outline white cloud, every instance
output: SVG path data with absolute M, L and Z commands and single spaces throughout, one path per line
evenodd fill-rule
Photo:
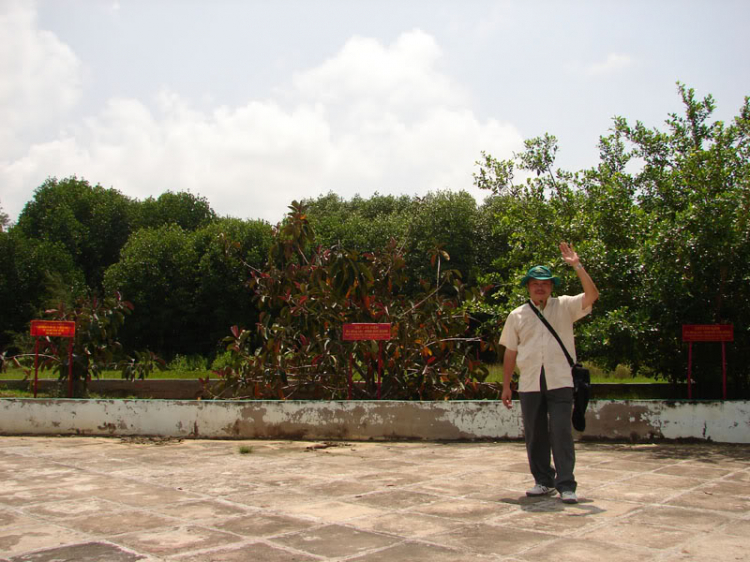
M 22 156 L 0 164 L 0 183 L 13 197 L 0 196 L 7 213 L 16 215 L 36 187 L 48 176 L 66 177 L 74 174 L 142 199 L 168 190 L 187 190 L 205 196 L 219 214 L 280 221 L 290 201 L 333 191 L 347 198 L 357 193 L 367 197 L 375 192 L 413 195 L 444 188 L 472 190 L 471 174 L 482 149 L 500 156 L 522 147 L 522 137 L 514 127 L 491 120 L 481 122 L 471 110 L 468 93 L 437 68 L 442 54 L 433 37 L 421 31 L 411 31 L 387 46 L 368 38 L 352 38 L 329 60 L 292 78 L 292 86 L 276 99 L 252 100 L 235 107 L 220 106 L 210 111 L 198 111 L 182 93 L 161 91 L 152 107 L 137 99 L 112 99 L 101 112 L 66 128 L 67 132 L 29 146 Z M 41 33 L 28 33 L 39 41 Z M 486 193 L 473 192 L 478 199 Z
M 384 46 L 374 39 L 354 37 L 345 44 L 341 51 L 318 67 L 295 76 L 294 82 L 297 88 L 304 96 L 329 104 L 350 103 L 354 100 L 359 106 L 406 111 L 418 109 L 425 106 L 462 104 L 467 102 L 467 96 L 458 85 L 452 82 L 434 68 L 442 53 L 434 38 L 420 30 L 402 34 L 391 46 Z
M 43 127 L 53 123 L 68 111 L 80 99 L 82 84 L 82 64 L 70 48 L 59 40 L 54 34 L 37 28 L 36 14 L 33 3 L 17 0 L 5 0 L 0 5 L 0 35 L 3 39 L 0 51 L 0 109 L 0 154 L 16 156 L 23 147 Z

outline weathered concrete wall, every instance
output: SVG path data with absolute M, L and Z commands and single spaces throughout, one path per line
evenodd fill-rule
M 242 402 L 220 401 L 15 399 L 0 399 L 0 434 L 147 436 L 221 438 L 381 440 L 394 439 L 435 440 L 514 439 L 523 437 L 519 403 L 509 411 L 498 401 L 411 402 L 343 401 L 324 402 L 304 401 L 258 401 Z M 590 439 L 623 439 L 637 441 L 660 439 L 698 439 L 732 443 L 750 443 L 750 402 L 691 401 L 591 401 L 587 415 L 587 430 L 583 437 Z

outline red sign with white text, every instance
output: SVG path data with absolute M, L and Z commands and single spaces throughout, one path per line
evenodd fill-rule
M 391 336 L 391 323 L 352 323 L 343 325 L 343 341 L 370 340 L 390 340 Z
M 75 321 L 58 321 L 36 320 L 31 320 L 31 336 L 44 337 L 44 336 L 57 337 L 66 337 L 71 338 L 75 336 Z
M 682 325 L 682 338 L 684 342 L 725 342 L 734 340 L 733 333 L 733 325 L 712 324 L 710 325 Z

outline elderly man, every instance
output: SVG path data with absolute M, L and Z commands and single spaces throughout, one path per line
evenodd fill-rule
M 564 503 L 577 503 L 576 489 L 577 485 L 574 475 L 575 454 L 571 423 L 573 404 L 573 383 L 570 366 L 558 342 L 537 315 L 542 315 L 554 329 L 575 361 L 573 324 L 591 312 L 592 306 L 599 296 L 598 290 L 572 247 L 563 242 L 559 245 L 564 261 L 574 269 L 582 285 L 583 293 L 573 296 L 552 297 L 553 288 L 561 282 L 546 266 L 536 266 L 530 269 L 520 283 L 528 289 L 530 302 L 513 310 L 507 318 L 499 342 L 505 346 L 502 401 L 507 408 L 512 408 L 511 378 L 517 365 L 519 369 L 519 393 L 530 470 L 536 485 L 525 493 L 529 496 L 552 495 L 557 489 Z M 550 462 L 550 451 L 554 460 L 554 469 Z

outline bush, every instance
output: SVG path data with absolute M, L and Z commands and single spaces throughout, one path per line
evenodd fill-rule
M 351 390 L 355 398 L 428 399 L 466 398 L 487 375 L 487 369 L 476 357 L 477 345 L 484 348 L 492 345 L 478 334 L 471 334 L 470 308 L 482 295 L 463 284 L 459 272 L 441 267 L 450 256 L 436 247 L 429 253 L 435 272 L 428 279 L 411 279 L 402 248 L 394 240 L 382 251 L 359 253 L 336 246 L 327 249 L 316 247 L 314 233 L 307 219 L 304 206 L 294 202 L 284 225 L 276 231 L 268 263 L 262 271 L 252 269 L 250 279 L 261 314 L 254 330 L 234 326 L 227 342 L 231 357 L 216 373 L 222 380 L 210 390 L 216 397 L 237 398 L 288 398 L 300 391 L 322 399 L 346 398 Z M 384 342 L 383 362 L 379 365 L 379 343 L 374 341 L 341 341 L 345 323 L 390 323 L 392 328 L 391 340 Z M 350 390 L 347 375 L 348 365 L 362 384 Z M 408 297 L 401 291 L 410 282 L 419 289 Z M 376 384 L 379 366 L 383 372 L 382 387 Z M 260 337 L 260 346 L 255 345 L 255 334 Z

